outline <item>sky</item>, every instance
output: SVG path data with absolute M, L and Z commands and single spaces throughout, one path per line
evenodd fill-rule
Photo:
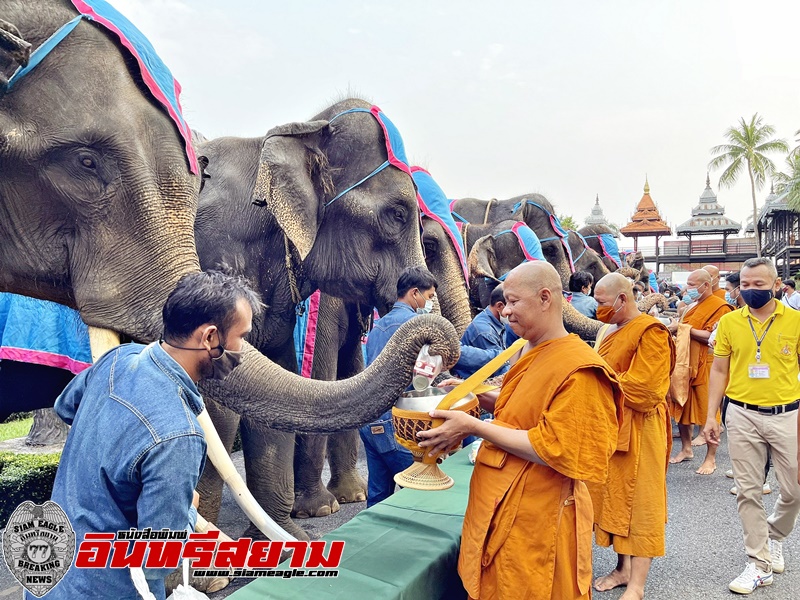
M 206 136 L 261 136 L 277 124 L 308 120 L 341 97 L 358 96 L 379 105 L 401 131 L 410 161 L 428 169 L 449 197 L 506 198 L 535 191 L 546 195 L 560 215 L 570 215 L 582 226 L 598 194 L 607 219 L 622 226 L 628 222 L 648 177 L 653 200 L 672 227 L 688 220 L 704 188 L 711 147 L 724 143 L 725 130 L 757 112 L 794 148 L 800 127 L 800 71 L 797 67 L 796 25 L 800 20 L 800 3 L 793 1 L 692 0 L 538 1 L 405 0 L 401 2 L 230 0 L 111 0 L 150 40 L 183 87 L 182 101 L 187 122 Z M 718 190 L 719 171 L 711 173 L 712 186 L 729 217 L 744 224 L 752 204 L 746 174 L 733 188 Z M 756 194 L 760 204 L 769 192 L 768 186 Z M 785 157 L 773 156 L 780 170 Z

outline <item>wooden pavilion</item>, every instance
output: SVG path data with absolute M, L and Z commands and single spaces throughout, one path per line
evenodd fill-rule
M 787 201 L 788 192 L 776 194 L 773 187 L 759 214 L 759 234 L 761 241 L 763 255 L 774 257 L 779 276 L 785 279 L 800 271 L 800 214 L 791 208 Z
M 659 268 L 659 239 L 664 236 L 668 236 L 672 234 L 671 228 L 663 219 L 650 195 L 649 183 L 646 177 L 643 195 L 629 223 L 620 229 L 620 233 L 627 237 L 632 237 L 634 241 L 634 251 L 638 251 L 638 237 L 655 237 L 655 254 L 656 272 Z

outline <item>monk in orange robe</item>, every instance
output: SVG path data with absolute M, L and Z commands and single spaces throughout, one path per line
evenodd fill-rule
M 601 356 L 617 374 L 624 393 L 623 427 L 620 432 L 617 450 L 610 460 L 608 480 L 605 485 L 592 484 L 588 485 L 594 508 L 595 538 L 598 546 L 613 546 L 618 555 L 617 568 L 609 574 L 596 580 L 594 586 L 599 591 L 606 591 L 619 586 L 628 586 L 620 600 L 642 600 L 652 558 L 665 555 L 666 493 L 666 472 L 671 444 L 671 424 L 666 396 L 670 385 L 670 374 L 675 365 L 675 349 L 670 332 L 659 320 L 638 310 L 629 280 L 617 272 L 602 277 L 596 284 L 594 296 L 598 303 L 597 317 L 610 325 L 601 329 L 595 346 Z
M 708 272 L 711 278 L 711 288 L 713 294 L 723 300 L 725 300 L 725 290 L 720 288 L 720 273 L 718 268 L 714 265 L 706 265 L 701 268 Z M 702 433 L 698 437 L 702 439 L 704 444 L 704 438 L 702 438 Z M 702 445 L 700 444 L 692 444 L 695 445 Z
M 432 416 L 446 420 L 441 426 L 418 434 L 421 446 L 443 451 L 470 434 L 483 438 L 474 469 L 463 528 L 458 570 L 470 598 L 553 600 L 587 599 L 591 597 L 592 556 L 592 503 L 584 481 L 604 483 L 608 473 L 608 462 L 616 447 L 622 408 L 622 391 L 611 368 L 586 344 L 564 330 L 562 319 L 562 285 L 553 266 L 539 261 L 522 264 L 510 272 L 504 284 L 506 306 L 503 312 L 515 333 L 528 341 L 506 376 L 499 393 L 481 395 L 482 406 L 493 409 L 495 420 L 486 423 L 459 411 L 432 411 Z
M 731 311 L 732 307 L 725 301 L 713 295 L 710 275 L 706 270 L 700 269 L 691 273 L 687 280 L 687 293 L 692 303 L 682 315 L 681 322 L 691 326 L 690 337 L 690 366 L 691 370 L 689 396 L 687 402 L 682 406 L 676 402 L 671 403 L 672 414 L 678 424 L 681 438 L 681 451 L 674 457 L 670 459 L 670 463 L 678 463 L 694 458 L 691 442 L 692 429 L 694 425 L 704 426 L 706 420 L 708 407 L 708 385 L 712 359 L 708 342 L 712 330 L 721 317 Z M 707 446 L 706 458 L 696 472 L 703 475 L 712 474 L 716 468 L 716 446 Z M 672 333 L 677 331 L 678 323 L 674 322 L 669 326 Z

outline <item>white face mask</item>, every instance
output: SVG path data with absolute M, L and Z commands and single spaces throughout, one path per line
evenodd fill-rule
M 430 314 L 433 309 L 434 303 L 432 299 L 425 299 L 425 303 L 423 307 L 417 306 L 416 311 L 419 314 Z M 421 293 L 420 291 L 420 295 L 422 295 Z M 416 304 L 416 298 L 415 301 Z
M 509 317 L 503 316 L 501 314 L 500 321 L 504 326 L 507 326 L 509 323 L 509 319 L 507 318 Z

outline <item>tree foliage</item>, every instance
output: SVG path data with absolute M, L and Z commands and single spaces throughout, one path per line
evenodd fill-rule
M 576 230 L 580 228 L 577 223 L 571 215 L 559 215 L 559 219 L 563 227 L 568 230 Z
M 724 134 L 728 143 L 712 147 L 711 152 L 714 157 L 709 164 L 709 169 L 714 170 L 725 167 L 719 179 L 720 187 L 732 187 L 743 173 L 747 172 L 750 180 L 754 223 L 756 234 L 757 254 L 761 257 L 761 243 L 759 234 L 758 211 L 756 197 L 756 191 L 764 186 L 767 176 L 772 175 L 776 169 L 775 164 L 765 155 L 776 152 L 787 153 L 789 149 L 785 139 L 772 139 L 775 134 L 775 127 L 763 123 L 763 119 L 756 112 L 748 123 L 742 116 L 736 126 L 728 128 Z

